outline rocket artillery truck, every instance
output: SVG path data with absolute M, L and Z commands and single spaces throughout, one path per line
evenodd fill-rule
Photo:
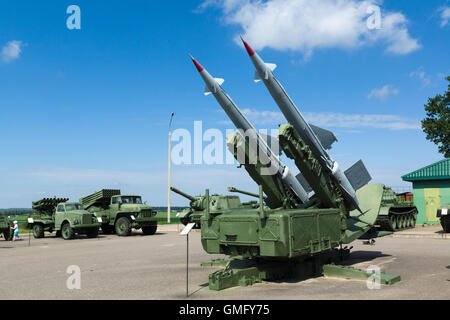
M 120 236 L 130 236 L 132 228 L 139 229 L 146 235 L 153 235 L 157 229 L 157 225 L 156 212 L 149 206 L 142 202 L 142 197 L 138 195 L 121 195 L 120 190 L 114 189 L 103 189 L 80 199 L 85 209 L 92 213 L 99 219 L 103 233 L 108 234 L 114 232 Z
M 255 81 L 263 81 L 288 122 L 279 126 L 278 141 L 284 154 L 295 162 L 300 174 L 295 177 L 281 161 L 276 150 L 272 149 L 250 123 L 222 87 L 223 80 L 214 78 L 192 57 L 194 64 L 206 84 L 205 93 L 213 95 L 239 131 L 227 136 L 227 145 L 238 162 L 259 186 L 259 206 L 255 208 L 235 208 L 211 211 L 209 189 L 205 191 L 206 207 L 200 219 L 202 246 L 207 253 L 227 255 L 232 259 L 225 264 L 225 269 L 217 271 L 209 276 L 209 289 L 219 290 L 239 285 L 244 286 L 265 280 L 274 280 L 295 276 L 322 275 L 364 279 L 371 277 L 371 272 L 335 264 L 349 257 L 350 249 L 343 246 L 357 239 L 371 239 L 393 233 L 374 229 L 382 201 L 384 186 L 380 184 L 366 184 L 372 179 L 360 160 L 344 172 L 327 152 L 326 144 L 305 120 L 273 74 L 275 64 L 267 64 L 244 42 L 246 48 L 256 68 Z M 381 272 L 379 279 L 381 284 L 392 284 L 400 280 L 400 276 Z
M 5 216 L 4 215 L 0 215 L 0 234 L 3 234 L 3 238 L 7 241 L 9 241 L 12 239 L 13 235 L 13 230 L 10 228 L 13 227 L 13 223 Z
M 44 198 L 38 201 L 32 202 L 32 209 L 38 212 L 38 217 L 30 218 L 28 220 L 27 227 L 33 230 L 33 236 L 36 238 L 43 238 L 45 231 L 51 232 L 56 231 L 56 236 L 62 236 L 63 239 L 68 240 L 73 239 L 76 234 L 85 234 L 89 238 L 93 238 L 97 237 L 100 224 L 99 223 L 94 215 L 83 209 L 82 205 L 77 202 L 67 202 L 69 198 L 58 198 Z

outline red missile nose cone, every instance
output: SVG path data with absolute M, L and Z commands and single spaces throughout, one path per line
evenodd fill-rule
M 250 57 L 254 55 L 255 53 L 255 52 L 246 41 L 245 42 L 241 36 L 241 39 Z
M 198 72 L 202 72 L 204 69 L 191 55 L 191 58 L 196 68 L 197 68 Z

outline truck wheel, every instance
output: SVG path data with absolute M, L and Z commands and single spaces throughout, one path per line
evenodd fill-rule
M 142 232 L 146 235 L 151 235 L 155 234 L 156 230 L 157 230 L 157 226 L 148 226 L 146 227 L 142 227 Z
M 74 238 L 74 232 L 69 223 L 65 222 L 67 223 L 64 223 L 61 229 L 61 234 L 64 240 L 69 240 Z
M 9 220 L 8 225 L 9 229 L 3 233 L 4 237 L 5 240 L 7 241 L 11 241 L 13 237 L 13 233 L 14 233 L 12 229 L 11 231 L 11 227 L 13 227 L 13 223 L 10 221 Z
M 44 229 L 42 224 L 38 223 L 33 225 L 33 234 L 34 238 L 43 238 L 44 236 Z
M 114 227 L 109 225 L 110 224 L 103 224 L 101 227 L 103 233 L 106 234 L 110 234 L 114 231 Z
M 96 238 L 98 236 L 99 228 L 97 227 L 93 228 L 89 228 L 89 229 L 86 233 L 87 237 L 90 238 Z
M 126 217 L 121 217 L 116 221 L 115 226 L 116 234 L 120 236 L 129 236 L 131 233 L 131 224 L 130 220 Z

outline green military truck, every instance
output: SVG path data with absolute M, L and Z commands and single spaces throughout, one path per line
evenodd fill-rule
M 146 235 L 153 235 L 157 229 L 157 225 L 156 212 L 149 206 L 142 202 L 142 197 L 138 195 L 121 195 L 120 190 L 114 189 L 103 189 L 80 199 L 85 209 L 94 214 L 99 219 L 103 233 L 108 234 L 114 232 L 120 236 L 130 236 L 132 228 L 139 229 Z
M 0 215 L 0 234 L 2 234 L 4 239 L 7 241 L 9 241 L 12 239 L 13 235 L 13 230 L 11 229 L 13 226 L 13 224 L 6 216 Z
M 36 238 L 43 238 L 45 231 L 51 232 L 56 231 L 56 236 L 61 236 L 66 240 L 73 239 L 76 234 L 86 234 L 88 238 L 93 238 L 97 237 L 100 224 L 95 216 L 91 213 L 83 209 L 82 205 L 77 202 L 66 202 L 70 199 L 64 198 L 58 198 L 44 198 L 38 201 L 32 202 L 32 209 L 37 212 L 37 216 L 28 218 L 27 227 L 33 230 L 33 236 Z

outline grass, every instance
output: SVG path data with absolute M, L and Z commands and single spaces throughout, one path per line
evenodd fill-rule
M 156 213 L 156 219 L 157 217 L 158 224 L 168 224 L 167 219 L 167 212 L 158 211 L 157 215 Z M 170 217 L 171 223 L 169 224 L 176 224 L 180 223 L 180 221 L 178 217 L 176 217 L 177 212 L 171 212 Z

